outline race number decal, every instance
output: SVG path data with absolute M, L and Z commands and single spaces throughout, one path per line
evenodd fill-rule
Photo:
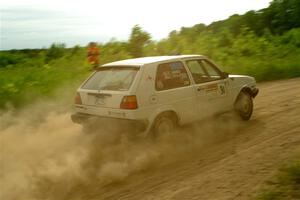
M 220 95 L 223 95 L 221 96 L 226 95 L 226 90 L 224 85 L 219 85 L 219 91 Z

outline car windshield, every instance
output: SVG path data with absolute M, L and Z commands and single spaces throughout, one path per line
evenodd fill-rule
M 115 90 L 120 91 L 129 89 L 135 77 L 138 70 L 138 68 L 136 67 L 105 67 L 101 68 L 95 73 L 87 81 L 82 87 L 83 89 L 96 90 Z

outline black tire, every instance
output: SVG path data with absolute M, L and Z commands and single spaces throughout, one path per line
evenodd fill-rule
M 153 133 L 155 138 L 158 137 L 160 137 L 164 135 L 170 135 L 174 133 L 177 123 L 176 116 L 173 115 L 175 114 L 170 113 L 166 113 L 158 116 L 155 121 L 153 127 Z
M 241 118 L 242 120 L 247 121 L 251 118 L 253 111 L 253 101 L 251 96 L 248 92 L 244 91 L 241 91 L 236 101 L 235 105 L 235 109 L 238 114 Z

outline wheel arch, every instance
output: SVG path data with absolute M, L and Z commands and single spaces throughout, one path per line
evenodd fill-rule
M 179 118 L 177 114 L 174 110 L 168 110 L 164 111 L 157 115 L 155 119 L 156 119 L 161 116 L 165 116 L 163 115 L 173 117 L 175 123 L 178 124 L 179 120 Z
M 252 97 L 253 96 L 251 88 L 248 86 L 243 86 L 239 91 L 236 96 L 234 101 L 234 105 L 235 105 L 238 99 L 241 92 L 246 92 L 247 93 Z
M 175 123 L 178 124 L 179 124 L 180 120 L 180 117 L 176 111 L 176 110 L 171 107 L 168 106 L 168 107 L 161 108 L 157 110 L 151 115 L 149 127 L 150 129 L 152 128 L 154 123 L 155 123 L 155 121 L 159 116 L 166 115 L 170 115 L 175 117 Z

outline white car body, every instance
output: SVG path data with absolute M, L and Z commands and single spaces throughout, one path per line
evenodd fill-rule
M 235 102 L 239 94 L 243 90 L 247 90 L 251 95 L 254 98 L 258 92 L 255 79 L 252 77 L 239 75 L 229 75 L 221 71 L 214 63 L 204 56 L 198 55 L 179 55 L 177 56 L 166 56 L 148 57 L 124 60 L 110 63 L 103 65 L 98 69 L 112 69 L 115 67 L 121 70 L 121 68 L 127 69 L 127 67 L 134 68 L 136 74 L 129 88 L 116 90 L 104 89 L 88 89 L 84 88 L 90 78 L 85 81 L 77 90 L 80 100 L 79 102 L 75 103 L 75 114 L 72 115 L 72 120 L 77 123 L 83 123 L 88 118 L 93 117 L 111 119 L 115 121 L 133 121 L 142 124 L 141 130 L 147 132 L 151 129 L 157 117 L 161 114 L 167 112 L 171 112 L 176 116 L 178 125 L 182 125 L 220 113 L 226 112 L 234 109 Z M 204 69 L 196 66 L 200 63 L 204 65 L 212 65 L 211 68 L 216 68 L 216 76 L 212 75 L 211 81 L 207 76 L 203 78 L 207 81 L 198 81 L 194 80 L 191 70 Z M 136 108 L 132 109 L 123 109 L 120 105 L 124 96 L 135 96 L 137 103 Z M 167 80 L 179 80 L 180 87 L 168 89 L 156 89 L 165 87 Z M 158 76 L 162 76 L 163 84 L 159 84 Z M 158 74 L 158 66 L 160 66 L 159 70 L 166 70 L 162 73 Z M 206 66 L 209 68 L 204 71 L 208 73 L 210 66 Z M 96 71 L 90 76 L 93 77 L 95 73 L 100 73 Z

